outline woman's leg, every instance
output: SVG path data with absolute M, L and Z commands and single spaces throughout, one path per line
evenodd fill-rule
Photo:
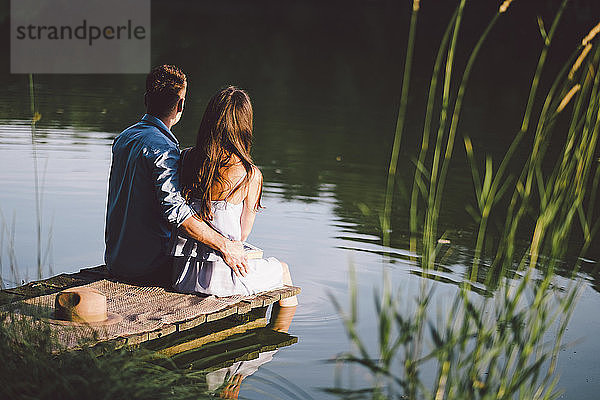
M 283 281 L 284 285 L 293 286 L 289 269 L 288 265 L 284 262 L 281 262 L 283 271 Z M 293 296 L 288 298 L 279 300 L 279 305 L 282 307 L 290 307 L 297 306 L 298 304 L 297 296 Z

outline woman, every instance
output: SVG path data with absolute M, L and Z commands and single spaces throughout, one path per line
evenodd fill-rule
M 256 213 L 261 206 L 262 174 L 252 161 L 250 154 L 252 137 L 253 112 L 248 93 L 230 85 L 211 98 L 203 116 L 197 136 L 196 145 L 182 154 L 181 176 L 182 192 L 199 217 L 225 236 L 233 240 L 246 240 L 251 231 Z M 292 284 L 288 265 L 274 258 L 248 260 L 248 270 L 245 276 L 237 276 L 217 252 L 177 231 L 173 236 L 172 254 L 175 258 L 174 269 L 174 288 L 181 292 L 210 294 L 218 296 L 228 296 L 236 294 L 249 295 Z M 282 307 L 298 305 L 296 296 L 279 301 Z

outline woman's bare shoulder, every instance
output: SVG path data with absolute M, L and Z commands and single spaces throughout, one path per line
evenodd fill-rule
M 263 177 L 263 176 L 260 170 L 257 166 L 253 165 L 252 166 L 250 176 L 249 178 L 251 182 L 262 183 Z

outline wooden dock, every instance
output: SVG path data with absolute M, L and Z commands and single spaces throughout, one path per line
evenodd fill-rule
M 172 355 L 196 349 L 208 343 L 215 342 L 231 336 L 238 335 L 248 331 L 264 327 L 267 323 L 264 317 L 267 307 L 283 298 L 291 297 L 300 293 L 300 288 L 288 286 L 287 287 L 263 293 L 249 298 L 245 298 L 218 311 L 205 314 L 196 315 L 192 318 L 186 319 L 170 319 L 165 323 L 159 323 L 160 326 L 140 332 L 97 340 L 97 344 L 104 346 L 108 344 L 112 347 L 135 346 L 162 338 L 158 347 L 167 349 L 164 354 Z M 87 268 L 73 274 L 63 274 L 39 281 L 31 282 L 25 285 L 11 289 L 0 290 L 0 306 L 8 307 L 15 304 L 19 304 L 56 293 L 65 289 L 72 287 L 112 281 L 105 266 Z M 183 300 L 198 296 L 175 293 L 168 293 L 169 296 L 181 296 Z M 291 343 L 293 337 L 287 337 L 281 343 Z M 149 347 L 158 348 L 152 343 Z M 173 337 L 165 338 L 175 333 Z

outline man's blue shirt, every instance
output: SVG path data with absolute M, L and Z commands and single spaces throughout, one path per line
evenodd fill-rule
M 173 225 L 178 226 L 194 213 L 186 203 L 180 192 L 178 169 L 180 157 L 179 143 L 173 134 L 161 120 L 146 113 L 140 122 L 126 129 L 114 139 L 112 150 L 112 162 L 109 181 L 105 239 L 106 244 L 105 261 L 110 272 L 117 277 L 133 279 L 142 279 L 155 274 L 169 263 L 168 244 Z

